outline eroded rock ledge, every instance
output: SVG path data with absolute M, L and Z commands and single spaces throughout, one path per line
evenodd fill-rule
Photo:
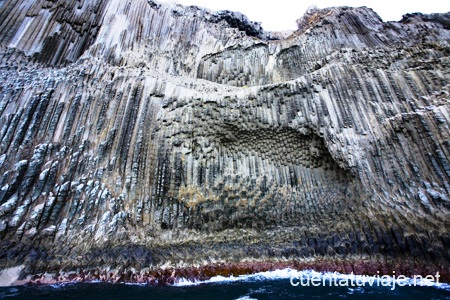
M 358 257 L 373 266 L 391 266 L 387 262 L 406 262 L 403 274 L 434 269 L 450 274 L 450 194 L 449 14 L 408 14 L 399 22 L 384 23 L 371 9 L 342 7 L 308 11 L 298 22 L 300 28 L 287 38 L 266 31 L 240 14 L 140 0 L 50 1 L 0 1 L 0 256 L 0 269 L 24 266 L 19 279 L 46 273 L 67 274 L 81 270 L 117 270 L 143 275 L 145 270 L 171 270 L 222 263 L 291 261 L 300 264 L 312 261 L 319 269 L 323 260 L 338 265 L 350 259 L 357 266 Z

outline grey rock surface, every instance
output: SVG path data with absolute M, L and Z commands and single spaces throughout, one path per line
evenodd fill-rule
M 408 14 L 399 22 L 383 22 L 372 9 L 343 7 L 309 11 L 298 21 L 299 29 L 287 38 L 267 31 L 241 14 L 141 0 L 46 1 L 0 0 L 0 268 L 25 265 L 22 275 L 75 270 L 80 268 L 135 269 L 194 266 L 218 262 L 285 260 L 355 259 L 381 261 L 400 258 L 422 265 L 435 265 L 450 269 L 450 96 L 450 14 Z

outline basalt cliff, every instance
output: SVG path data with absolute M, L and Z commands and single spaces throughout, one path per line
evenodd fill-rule
M 369 273 L 381 270 L 407 274 L 440 272 L 445 278 L 450 272 L 450 14 L 407 14 L 398 22 L 383 22 L 376 13 L 367 7 L 311 9 L 297 21 L 299 29 L 288 34 L 267 32 L 242 14 L 142 0 L 125 1 L 121 0 L 1 0 L 0 5 L 0 264 L 3 282 L 99 279 L 117 281 L 146 281 L 186 274 L 202 278 L 217 274 L 234 274 L 285 265 L 344 272 Z

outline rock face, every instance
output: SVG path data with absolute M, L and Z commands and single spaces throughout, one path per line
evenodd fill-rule
M 139 0 L 58 0 L 54 1 L 0 0 L 0 268 L 24 267 L 22 275 L 96 269 L 141 272 L 149 269 L 195 266 L 224 262 L 255 261 L 331 261 L 398 262 L 397 270 L 407 261 L 413 269 L 435 268 L 450 273 L 450 43 L 450 14 L 408 14 L 399 22 L 384 23 L 371 9 L 342 7 L 308 11 L 298 22 L 299 29 L 287 38 L 280 38 L 280 34 L 267 32 L 241 14 Z

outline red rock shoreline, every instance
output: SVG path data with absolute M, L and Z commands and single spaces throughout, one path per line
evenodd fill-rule
M 50 284 L 102 282 L 109 283 L 127 283 L 146 284 L 156 286 L 163 286 L 172 285 L 183 279 L 193 282 L 207 280 L 215 276 L 234 277 L 281 269 L 289 268 L 297 270 L 314 270 L 318 272 L 335 272 L 343 274 L 368 275 L 390 275 L 412 277 L 415 275 L 420 275 L 424 277 L 428 275 L 435 275 L 438 271 L 440 276 L 439 283 L 450 283 L 450 270 L 445 268 L 431 265 L 426 266 L 413 263 L 350 262 L 352 261 L 330 262 L 325 261 L 317 262 L 304 262 L 292 261 L 290 262 L 256 262 L 222 263 L 207 265 L 199 267 L 189 267 L 160 269 L 138 272 L 139 271 L 129 270 L 120 272 L 112 270 L 107 271 L 98 269 L 80 270 L 76 272 L 64 272 L 52 274 L 36 274 L 23 280 L 19 280 L 17 284 L 43 285 Z

